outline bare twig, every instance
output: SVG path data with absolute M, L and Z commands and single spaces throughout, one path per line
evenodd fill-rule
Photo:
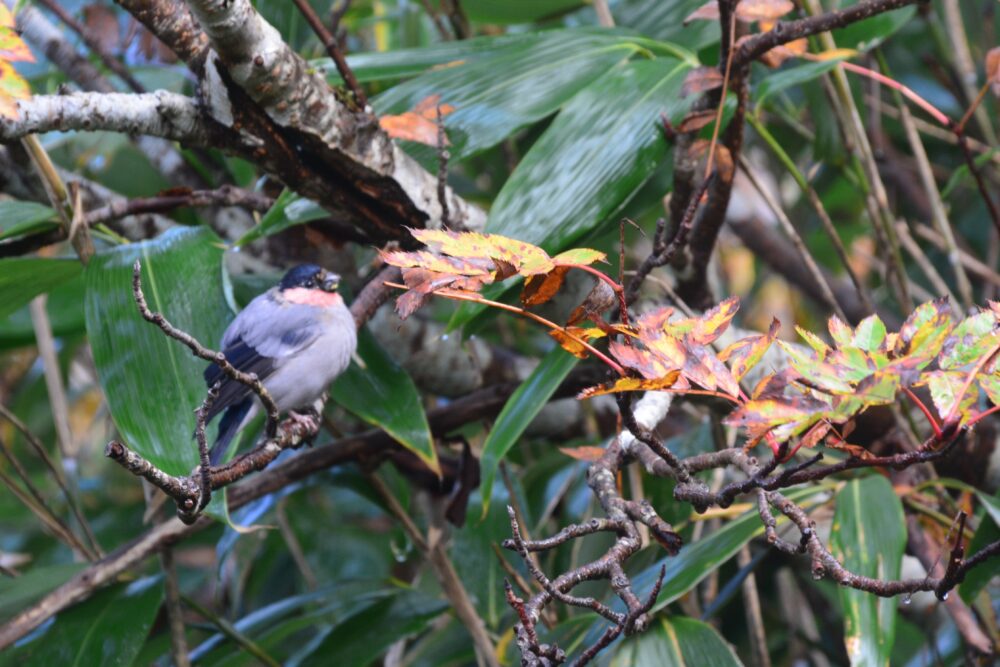
M 296 6 L 318 37 L 334 63 L 340 75 L 354 96 L 356 101 L 362 110 L 366 110 L 368 106 L 368 100 L 342 52 L 335 36 L 328 30 L 307 0 L 293 0 Z

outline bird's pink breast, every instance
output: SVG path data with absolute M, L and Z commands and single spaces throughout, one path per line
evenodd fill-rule
M 342 298 L 338 293 L 332 292 L 327 292 L 317 289 L 295 288 L 284 290 L 283 295 L 289 302 L 297 304 L 321 307 L 330 307 L 343 303 Z

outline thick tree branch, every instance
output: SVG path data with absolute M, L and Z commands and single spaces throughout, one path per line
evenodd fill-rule
M 73 93 L 66 95 L 41 95 L 17 102 L 19 118 L 0 118 L 0 141 L 9 142 L 31 134 L 72 130 L 95 131 L 103 130 L 123 133 L 155 136 L 197 146 L 209 146 L 209 134 L 198 106 L 191 98 L 162 90 L 144 94 L 114 93 Z

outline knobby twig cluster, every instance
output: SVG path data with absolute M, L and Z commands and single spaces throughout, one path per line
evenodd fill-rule
M 266 410 L 265 440 L 223 466 L 210 466 L 209 447 L 206 437 L 206 416 L 218 395 L 218 383 L 208 389 L 206 398 L 196 411 L 195 438 L 198 446 L 200 465 L 191 475 L 179 477 L 168 474 L 119 441 L 111 441 L 105 449 L 105 455 L 118 463 L 133 474 L 142 477 L 174 499 L 177 505 L 178 517 L 187 524 L 193 523 L 209 503 L 212 491 L 228 486 L 254 472 L 264 469 L 283 451 L 310 441 L 319 432 L 320 420 L 289 420 L 279 425 L 279 410 L 261 381 L 252 373 L 245 373 L 232 366 L 222 352 L 214 351 L 202 345 L 194 337 L 172 325 L 161 313 L 151 311 L 143 294 L 141 282 L 141 263 L 137 259 L 133 267 L 132 294 L 142 317 L 159 328 L 165 335 L 186 345 L 195 356 L 218 365 L 228 377 L 247 386 L 256 396 Z

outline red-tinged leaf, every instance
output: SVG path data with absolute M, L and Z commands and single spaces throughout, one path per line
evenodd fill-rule
M 581 446 L 577 447 L 558 447 L 560 452 L 576 460 L 588 462 L 593 462 L 598 460 L 605 454 L 605 448 L 598 446 Z
M 827 361 L 837 367 L 842 379 L 852 382 L 857 382 L 867 377 L 879 368 L 872 355 L 855 346 L 842 346 L 830 352 L 827 357 Z
M 679 339 L 669 336 L 661 335 L 660 337 L 650 341 L 640 337 L 640 339 L 651 351 L 663 360 L 670 368 L 682 368 L 688 357 L 688 353 L 684 345 Z
M 653 391 L 673 388 L 680 378 L 680 372 L 676 370 L 666 372 L 662 377 L 653 379 L 621 378 L 613 382 L 585 389 L 578 394 L 579 399 L 589 398 L 606 394 L 636 391 Z
M 609 346 L 609 351 L 622 365 L 638 372 L 645 378 L 652 379 L 663 377 L 670 372 L 679 369 L 683 364 L 676 364 L 667 362 L 658 355 L 647 349 L 643 349 L 638 346 L 628 346 L 613 340 Z
M 683 25 L 687 25 L 692 22 L 697 20 L 714 21 L 718 21 L 720 17 L 718 4 L 717 0 L 710 0 L 687 16 L 683 21 Z
M 406 319 L 425 304 L 432 294 L 413 291 L 407 291 L 398 297 L 396 301 L 395 310 L 400 319 Z
M 669 306 L 665 306 L 644 314 L 637 318 L 634 324 L 637 332 L 650 331 L 662 331 L 665 326 L 674 312 L 673 308 Z
M 870 375 L 859 382 L 854 395 L 862 401 L 866 406 L 891 404 L 895 402 L 896 396 L 900 388 L 900 376 L 890 370 L 880 370 Z
M 570 266 L 558 266 L 546 274 L 538 274 L 529 276 L 525 282 L 520 299 L 523 306 L 539 305 L 548 301 L 557 294 L 563 283 Z
M 440 104 L 440 95 L 430 95 L 416 104 L 413 109 L 402 114 L 382 116 L 379 120 L 380 126 L 389 136 L 393 138 L 417 142 L 432 146 L 438 146 L 438 128 L 437 121 L 438 109 L 440 105 L 440 114 L 442 118 L 454 111 L 454 107 L 447 104 Z M 445 146 L 450 143 L 445 136 L 444 140 Z
M 583 341 L 604 336 L 604 332 L 596 328 L 566 327 L 566 330 L 556 329 L 551 330 L 547 333 L 554 339 L 568 352 L 581 359 L 588 357 L 590 353 Z
M 455 232 L 444 230 L 410 229 L 414 238 L 428 246 L 432 251 L 464 259 L 475 258 L 493 260 L 502 260 L 516 267 L 521 275 L 527 276 L 551 271 L 556 265 L 544 250 L 535 245 L 500 235 L 471 232 Z
M 735 397 L 740 395 L 741 391 L 738 383 L 724 363 L 717 358 L 710 348 L 697 345 L 687 347 L 690 359 L 697 359 L 701 367 L 707 370 L 713 384 L 709 389 L 713 389 L 717 386 L 723 391 L 730 395 Z M 692 376 L 685 373 L 689 379 L 695 380 Z
M 799 441 L 797 448 L 805 448 L 810 449 L 816 446 L 831 430 L 832 426 L 829 422 L 825 420 L 814 425 Z
M 816 335 L 798 326 L 795 326 L 796 331 L 811 348 L 822 358 L 823 358 L 830 349 L 829 346 Z
M 870 459 L 875 457 L 868 450 L 861 446 L 851 444 L 839 438 L 833 437 L 826 441 L 825 446 L 836 450 L 843 451 L 852 457 L 864 460 Z
M 717 67 L 706 66 L 702 66 L 690 70 L 686 76 L 681 89 L 681 96 L 684 97 L 714 89 L 722 86 L 723 82 L 723 76 Z
M 422 251 L 404 252 L 400 251 L 380 252 L 382 259 L 388 264 L 402 268 L 418 268 L 436 272 L 457 275 L 480 276 L 485 279 L 497 271 L 492 261 L 475 258 L 470 260 L 466 259 L 441 255 L 421 250 Z
M 980 386 L 986 394 L 990 402 L 996 405 L 1000 405 L 1000 374 L 984 375 L 980 374 L 977 378 Z
M 783 371 L 782 373 L 768 375 L 760 379 L 751 392 L 751 399 L 767 399 L 780 398 L 784 394 L 789 382 L 789 373 Z M 793 369 L 785 369 L 789 372 Z
M 780 322 L 774 317 L 767 334 L 748 337 L 734 343 L 729 346 L 717 356 L 721 361 L 728 362 L 733 376 L 737 381 L 741 381 L 745 376 L 760 360 L 775 340 L 780 327 Z
M 924 374 L 925 382 L 929 388 L 934 405 L 941 419 L 947 419 L 956 410 L 964 418 L 968 416 L 968 412 L 978 395 L 978 388 L 974 382 L 960 397 L 969 374 L 958 371 L 936 370 Z
M 398 298 L 396 304 L 396 311 L 403 320 L 423 306 L 430 294 L 450 289 L 466 292 L 476 292 L 482 287 L 483 281 L 482 277 L 456 275 L 437 272 L 421 268 L 404 268 L 402 272 L 404 282 L 409 290 Z
M 13 27 L 0 27 L 0 60 L 4 60 L 10 62 L 34 62 L 35 60 L 30 50 L 23 40 Z
M 839 394 L 847 394 L 853 391 L 852 385 L 841 377 L 843 370 L 839 367 L 817 359 L 815 353 L 807 352 L 796 346 L 779 340 L 777 344 L 788 354 L 790 364 L 807 383 L 824 391 Z
M 794 3 L 790 0 L 740 0 L 735 9 L 737 17 L 745 22 L 762 21 L 775 21 L 794 9 Z
M 810 397 L 804 396 L 793 398 L 769 399 L 755 399 L 748 402 L 724 419 L 724 424 L 735 427 L 749 427 L 757 425 L 767 425 L 773 427 L 788 423 L 798 422 L 819 413 L 825 412 L 830 408 L 829 404 Z
M 15 119 L 19 118 L 17 105 L 17 101 L 27 99 L 31 97 L 30 87 L 26 80 L 19 75 L 10 63 L 0 60 L 0 117 Z
M 954 328 L 944 344 L 938 362 L 942 369 L 958 368 L 975 362 L 994 351 L 1000 343 L 1000 320 L 992 310 L 985 310 L 965 319 Z
M 987 52 L 985 60 L 986 79 L 990 83 L 992 92 L 995 96 L 1000 97 L 1000 47 L 994 47 Z
M 717 112 L 714 108 L 690 111 L 676 126 L 677 131 L 684 134 L 697 131 L 713 122 L 717 116 Z
M 552 258 L 552 262 L 559 266 L 586 265 L 590 265 L 596 262 L 604 261 L 606 258 L 606 254 L 600 251 L 588 248 L 577 248 L 562 252 Z
M 828 324 L 828 329 L 834 342 L 838 345 L 850 345 L 853 337 L 853 331 L 850 326 L 835 315 L 830 317 Z
M 907 318 L 901 327 L 893 349 L 897 357 L 914 356 L 930 360 L 936 357 L 954 325 L 952 306 L 947 296 L 921 304 Z
M 886 338 L 886 328 L 884 324 L 878 316 L 873 314 L 862 320 L 858 325 L 852 338 L 852 344 L 861 349 L 868 352 L 874 352 L 880 350 Z
M 734 296 L 723 301 L 706 312 L 700 317 L 695 320 L 689 335 L 692 343 L 703 345 L 708 345 L 716 340 L 728 327 L 739 308 L 739 298 Z

